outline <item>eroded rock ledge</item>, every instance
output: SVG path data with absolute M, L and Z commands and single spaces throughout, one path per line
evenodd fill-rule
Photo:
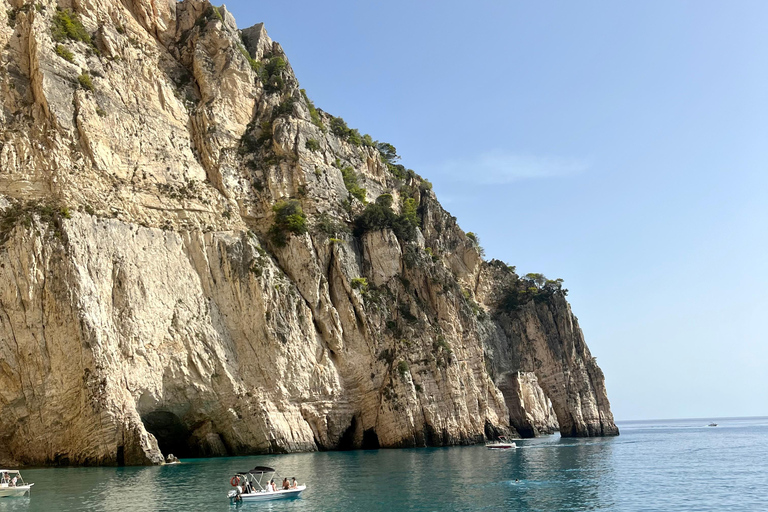
M 524 281 L 503 263 L 482 261 L 476 245 L 439 204 L 427 181 L 395 163 L 391 154 L 315 107 L 300 87 L 280 46 L 270 40 L 262 24 L 240 32 L 229 12 L 203 1 L 90 0 L 86 2 L 0 0 L 0 106 L 0 464 L 158 464 L 165 454 L 200 456 L 356 448 L 467 444 L 502 435 L 534 436 L 559 429 L 564 436 L 616 435 L 602 373 L 588 351 L 577 322 L 560 290 L 530 300 L 508 299 Z M 55 29 L 63 17 L 84 32 L 72 34 Z M 379 215 L 359 221 L 374 201 Z M 280 221 L 287 207 L 299 217 Z M 305 218 L 307 230 L 290 223 Z

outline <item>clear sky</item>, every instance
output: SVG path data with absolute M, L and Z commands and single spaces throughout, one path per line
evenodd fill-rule
M 466 231 L 478 232 L 487 255 L 517 266 L 519 273 L 536 272 L 563 279 L 593 355 L 606 374 L 609 396 L 616 419 L 768 415 L 768 44 L 768 3 L 764 0 L 525 1 L 308 1 L 261 2 L 238 0 L 227 3 L 241 28 L 263 21 L 272 38 L 281 43 L 301 83 L 318 107 L 346 120 L 350 126 L 396 146 L 405 164 L 432 181 L 439 198 Z

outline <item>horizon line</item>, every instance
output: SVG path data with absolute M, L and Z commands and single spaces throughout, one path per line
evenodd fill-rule
M 667 418 L 634 419 L 632 420 L 614 420 L 615 423 L 622 422 L 658 421 L 670 421 L 693 420 L 718 420 L 741 419 L 768 419 L 768 415 L 760 415 L 756 416 L 731 416 L 693 417 Z

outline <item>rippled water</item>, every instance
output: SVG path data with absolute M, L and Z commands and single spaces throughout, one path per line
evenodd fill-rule
M 363 451 L 232 458 L 184 460 L 182 465 L 144 468 L 87 468 L 24 470 L 25 479 L 36 482 L 31 498 L 0 498 L 0 511 L 76 511 L 244 510 L 295 511 L 357 510 L 368 512 L 400 510 L 449 512 L 479 510 L 554 511 L 609 510 L 630 511 L 768 511 L 768 418 L 717 419 L 718 427 L 705 427 L 709 420 L 690 420 L 619 423 L 623 435 L 617 438 L 576 440 L 553 437 L 520 441 L 516 451 L 492 452 L 481 446 L 432 449 Z M 257 465 L 276 466 L 284 476 L 296 476 L 309 486 L 299 500 L 230 506 L 226 498 L 231 474 Z

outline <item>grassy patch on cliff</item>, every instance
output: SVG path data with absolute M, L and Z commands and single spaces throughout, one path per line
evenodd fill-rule
M 85 29 L 80 20 L 77 14 L 68 9 L 57 10 L 52 21 L 51 33 L 53 40 L 60 43 L 68 40 L 80 41 L 90 45 L 91 43 L 91 37 Z

